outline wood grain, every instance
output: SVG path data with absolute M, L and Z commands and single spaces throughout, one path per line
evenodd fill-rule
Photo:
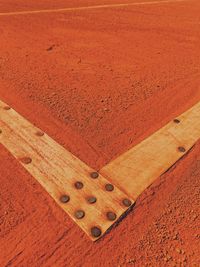
M 101 169 L 100 173 L 109 179 L 113 183 L 115 184 L 122 190 L 131 197 L 135 199 L 157 178 L 167 170 L 178 160 L 197 142 L 200 137 L 200 102 L 174 120 L 170 122 L 165 126 L 142 142 L 120 156 Z
M 54 199 L 60 207 L 64 209 L 67 213 L 85 232 L 93 241 L 98 238 L 91 235 L 91 227 L 98 227 L 103 234 L 128 208 L 123 204 L 123 200 L 127 199 L 127 195 L 120 191 L 115 185 L 113 191 L 106 191 L 105 186 L 110 182 L 101 175 L 96 179 L 91 178 L 90 174 L 95 171 L 65 149 L 46 134 L 26 120 L 14 110 L 6 105 L 4 102 L 0 101 L 0 143 L 4 145 L 24 167 L 46 190 Z M 85 211 L 85 216 L 80 219 L 75 218 L 75 213 L 79 210 Z M 112 221 L 107 218 L 107 212 L 111 212 L 115 213 L 117 217 Z M 60 198 L 64 195 L 70 196 L 70 200 L 66 203 L 61 203 Z M 92 204 L 88 204 L 88 198 L 92 196 L 96 197 L 97 201 Z M 83 183 L 83 188 L 78 189 L 74 186 L 77 181 Z M 134 200 L 131 200 L 133 205 Z

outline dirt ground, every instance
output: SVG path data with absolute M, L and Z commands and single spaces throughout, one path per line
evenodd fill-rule
M 0 16 L 0 98 L 88 164 L 98 170 L 108 162 L 145 138 L 200 100 L 200 26 L 200 1 L 191 0 L 177 3 L 159 3 L 150 5 L 104 8 L 54 13 L 28 14 L 12 16 Z M 170 266 L 200 266 L 199 248 L 200 228 L 199 217 L 200 153 L 200 143 L 198 143 L 189 154 L 161 177 L 140 196 L 133 211 L 108 234 L 96 243 L 92 243 L 85 235 L 53 201 L 39 185 L 1 145 L 0 150 L 0 177 L 1 181 L 0 196 L 0 266 L 18 266 L 23 267 L 34 266 Z M 112 0 L 102 2 L 94 1 L 72 1 L 66 5 L 64 0 L 56 2 L 48 1 L 33 2 L 23 1 L 4 1 L 0 1 L 0 13 L 12 11 L 45 9 L 94 5 L 105 3 L 118 3 Z M 130 2 L 145 2 L 143 1 L 126 1 Z

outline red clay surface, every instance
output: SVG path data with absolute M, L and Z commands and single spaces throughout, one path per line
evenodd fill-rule
M 78 11 L 32 15 L 0 16 L 0 98 L 9 104 L 25 117 L 94 168 L 98 169 L 115 157 L 137 143 L 200 100 L 200 75 L 199 71 L 200 57 L 200 3 L 196 1 L 185 2 Z M 0 150 L 1 203 L 0 208 L 0 266 L 125 266 L 129 265 L 142 266 L 199 266 L 199 205 L 200 160 L 199 156 L 200 144 L 170 171 L 160 178 L 140 197 L 134 210 L 121 223 L 102 239 L 93 244 L 44 191 L 38 184 L 12 157 L 2 146 Z M 25 2 L 1 1 L 0 12 L 44 9 L 107 3 L 118 3 L 113 1 L 102 2 L 92 1 L 74 1 L 66 5 L 63 0 L 58 2 L 42 1 L 38 4 Z

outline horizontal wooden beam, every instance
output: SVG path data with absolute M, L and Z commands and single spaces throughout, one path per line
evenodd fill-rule
M 116 186 L 103 177 L 65 149 L 46 134 L 26 120 L 14 110 L 0 100 L 0 141 L 24 167 L 46 190 L 58 204 L 85 232 L 93 241 L 102 236 L 111 225 L 118 220 L 123 213 L 134 203 L 134 199 L 130 198 Z
M 101 169 L 100 173 L 104 176 L 108 178 L 110 182 L 116 185 L 130 197 L 135 199 L 157 178 L 167 170 L 178 160 L 197 142 L 200 137 L 200 102 L 172 121 L 139 144 L 134 147 L 117 158 Z

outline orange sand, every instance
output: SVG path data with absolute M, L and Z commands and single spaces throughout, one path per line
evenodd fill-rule
M 200 80 L 199 67 L 200 59 L 199 0 L 189 2 L 80 11 L 61 13 L 0 17 L 0 98 L 84 161 L 98 170 L 112 159 L 140 141 L 200 100 Z M 53 201 L 38 184 L 3 147 L 0 147 L 0 173 L 1 185 L 0 194 L 1 198 L 0 211 L 0 266 L 126 266 L 130 265 L 141 266 L 174 266 L 196 266 L 200 265 L 199 250 L 199 204 L 200 160 L 199 156 L 200 146 L 199 143 L 189 154 L 141 195 L 134 210 L 116 227 L 100 241 L 93 243 L 83 233 Z M 7 11 L 54 8 L 56 3 L 42 1 L 37 5 L 23 1 L 24 7 L 5 1 L 0 3 L 0 12 Z M 75 1 L 73 6 L 99 4 L 97 1 Z M 66 7 L 63 0 L 56 7 Z

